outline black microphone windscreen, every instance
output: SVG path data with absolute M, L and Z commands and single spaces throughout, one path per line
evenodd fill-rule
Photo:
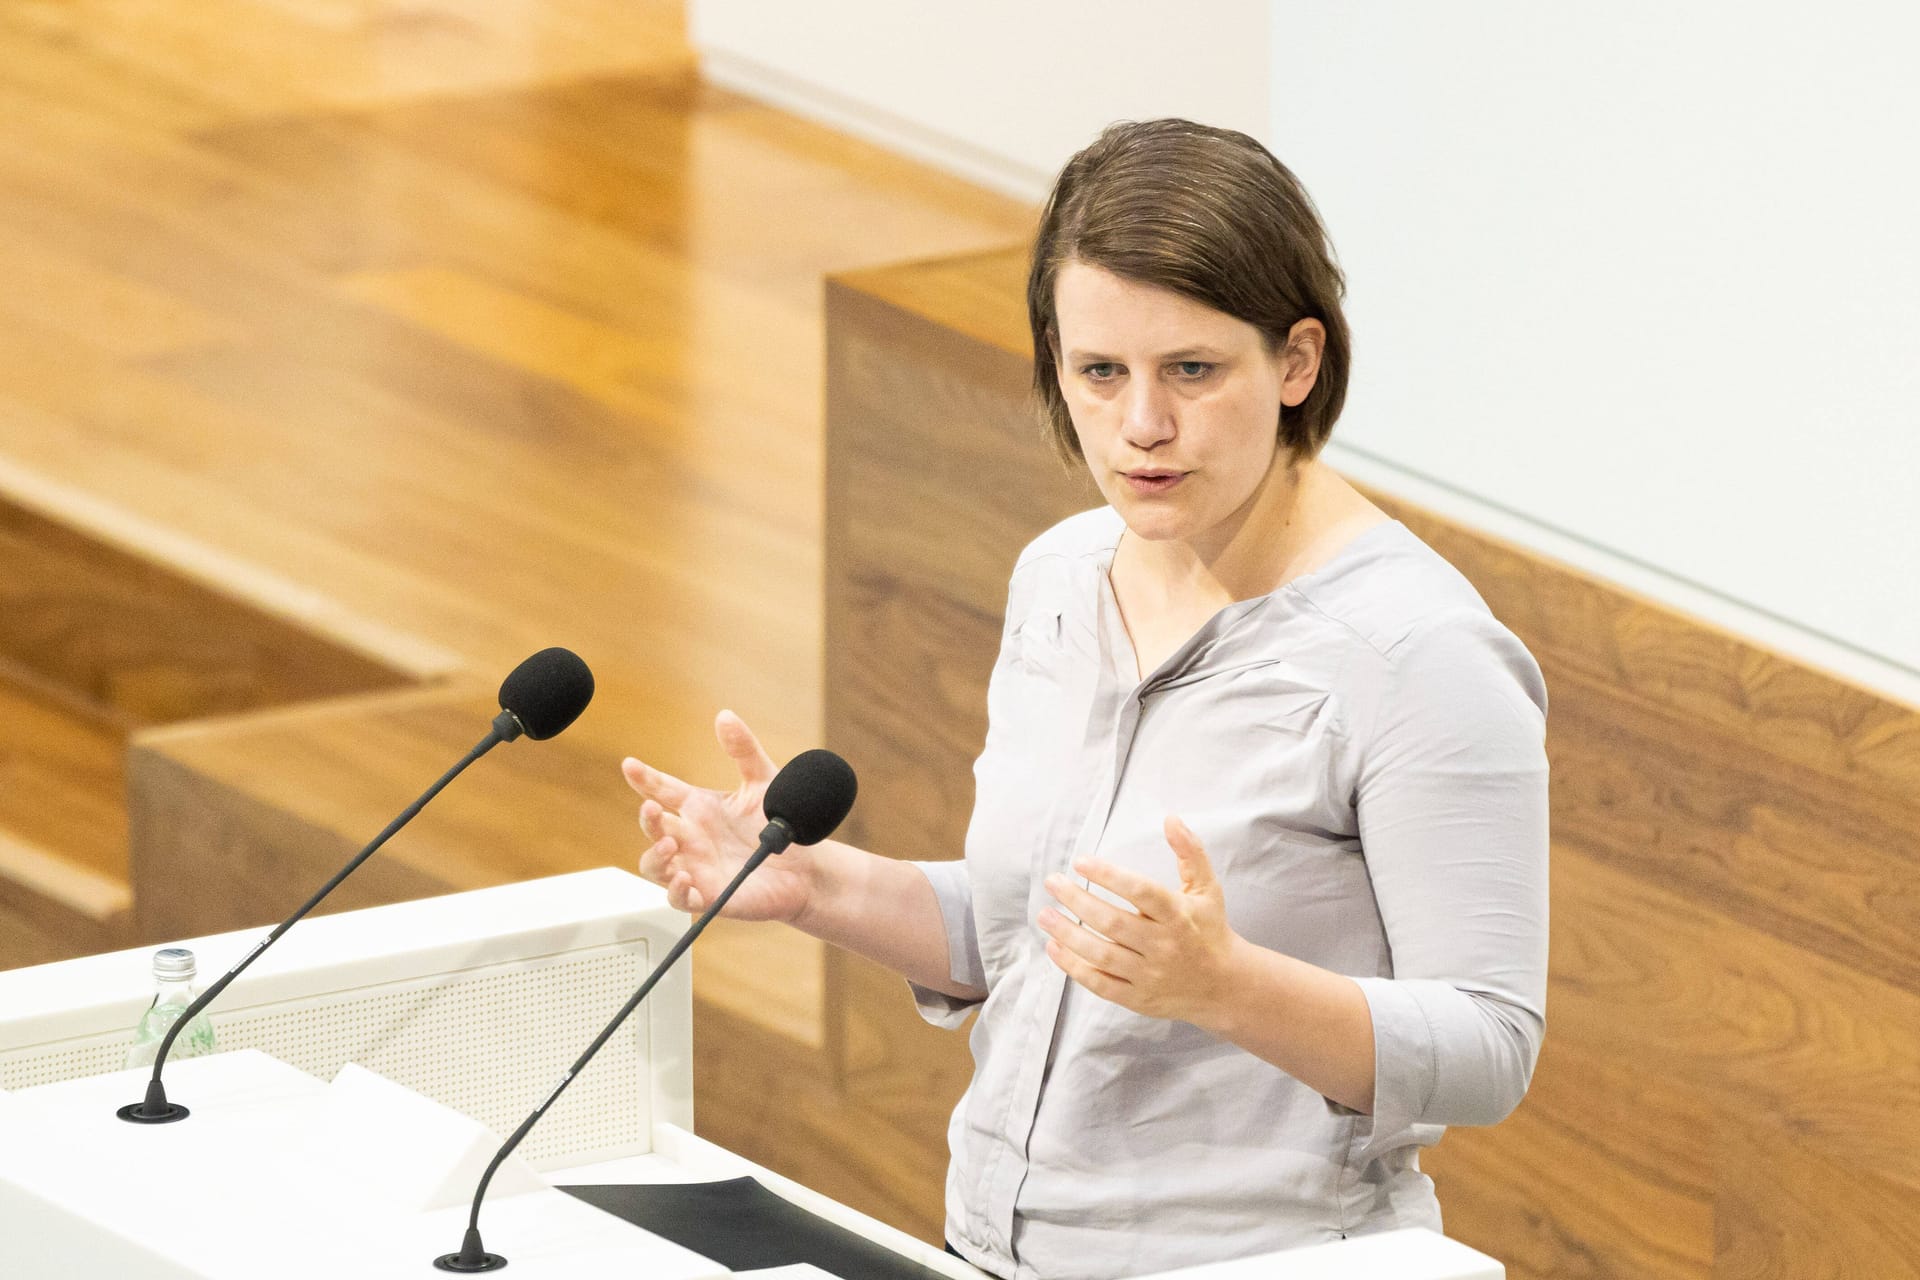
M 594 694 L 594 679 L 585 662 L 567 648 L 551 647 L 528 657 L 505 678 L 499 692 L 499 705 L 514 716 L 530 739 L 541 740 L 553 737 L 572 724 L 585 709 Z
M 847 816 L 855 801 L 857 782 L 851 766 L 839 755 L 824 749 L 811 749 L 795 757 L 783 767 L 769 785 L 762 804 L 768 819 L 782 821 L 794 834 L 795 843 L 808 846 L 828 837 Z

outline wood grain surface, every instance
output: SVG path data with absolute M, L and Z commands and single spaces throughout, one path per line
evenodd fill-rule
M 1553 837 L 1551 970 L 1546 1044 L 1527 1101 L 1498 1127 L 1454 1130 L 1422 1162 L 1437 1181 L 1449 1233 L 1503 1259 L 1514 1278 L 1908 1275 L 1920 1264 L 1920 1002 L 1920 713 L 1537 555 L 1378 493 L 1371 495 L 1461 569 L 1540 661 L 1548 681 Z M 968 769 L 984 735 L 985 678 L 997 643 L 1007 575 L 1020 546 L 1052 522 L 1095 501 L 1066 482 L 1032 422 L 1020 251 L 1014 250 L 841 276 L 829 293 L 828 742 L 866 761 L 860 835 L 879 850 L 938 858 L 959 852 L 972 795 Z M 851 1085 L 901 1133 L 933 1143 L 964 1080 L 959 1036 L 929 1036 L 890 981 L 833 958 L 827 988 Z M 920 1194 L 933 1205 L 940 1185 L 928 1176 Z
M 533 649 L 566 643 L 594 666 L 600 688 L 586 717 L 553 743 L 514 743 L 482 761 L 343 891 L 339 907 L 633 860 L 641 845 L 617 761 L 630 752 L 704 784 L 731 780 L 710 728 L 720 706 L 740 711 L 781 758 L 826 739 L 862 770 L 853 839 L 904 857 L 958 853 L 1008 572 L 1020 544 L 1092 494 L 1045 452 L 1028 410 L 1021 251 L 1034 211 L 701 82 L 674 2 L 218 0 L 172 5 L 0 5 L 0 476 L 10 615 L 0 712 L 16 730 L 0 761 L 0 965 L 276 919 L 480 736 L 501 675 Z M 1500 1127 L 1452 1133 L 1429 1157 L 1452 1233 L 1507 1260 L 1510 1276 L 1904 1276 L 1915 1271 L 1920 1099 L 1920 714 L 1521 550 L 1396 503 L 1399 516 L 1464 571 L 1542 662 L 1553 698 L 1554 928 L 1548 1039 L 1528 1102 Z M 932 1240 L 939 1238 L 946 1116 L 969 1071 L 963 1038 L 921 1024 L 896 979 L 778 928 L 717 928 L 695 954 L 700 1132 Z M 397 673 L 389 685 L 239 696 L 320 659 L 181 645 L 178 624 L 250 615 Z M 113 591 L 82 596 L 58 549 L 64 536 L 133 557 Z M 118 861 L 59 851 L 59 828 L 124 843 Z
M 31 554 L 0 546 L 8 679 L 0 682 L 0 966 L 277 920 L 482 735 L 500 678 L 531 651 L 566 644 L 593 666 L 598 692 L 585 718 L 553 742 L 508 744 L 478 764 L 342 889 L 334 908 L 602 865 L 632 866 L 643 844 L 618 762 L 630 752 L 702 784 L 731 784 L 712 718 L 733 707 L 782 759 L 822 741 L 824 275 L 834 271 L 995 247 L 1027 234 L 1033 209 L 701 82 L 678 0 L 197 0 L 193 3 L 0 4 L 0 501 L 43 532 Z M 712 1076 L 699 1084 L 702 1132 L 737 1109 L 766 1117 L 767 1079 L 833 1083 L 822 947 L 788 930 L 721 925 L 695 951 L 697 1043 Z M 847 1185 L 920 1228 L 858 1110 L 734 1129 L 739 1150 L 784 1171 L 863 1169 Z M 382 693 L 256 688 L 325 665 L 317 656 L 237 640 L 238 616 L 265 619 L 289 641 L 368 655 L 398 676 Z M 57 549 L 63 536 L 129 557 L 114 591 L 82 590 Z M 81 832 L 105 853 L 47 852 L 54 829 Z

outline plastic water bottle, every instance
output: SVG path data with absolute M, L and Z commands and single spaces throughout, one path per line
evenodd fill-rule
M 157 991 L 139 1023 L 124 1065 L 129 1068 L 151 1066 L 167 1034 L 179 1016 L 199 993 L 193 982 L 198 969 L 193 951 L 182 948 L 166 948 L 156 952 L 152 962 Z M 202 1010 L 183 1028 L 168 1055 L 168 1061 L 208 1054 L 215 1050 L 214 1031 L 206 1013 Z

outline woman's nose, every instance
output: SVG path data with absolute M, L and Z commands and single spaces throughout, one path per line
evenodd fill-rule
M 1128 443 L 1138 448 L 1147 448 L 1171 438 L 1174 433 L 1174 421 L 1170 397 L 1151 379 L 1141 378 L 1133 381 L 1126 391 L 1123 411 L 1122 432 Z

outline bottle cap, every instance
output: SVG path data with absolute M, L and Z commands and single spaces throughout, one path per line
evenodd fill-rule
M 156 951 L 153 958 L 153 971 L 157 979 L 177 981 L 195 977 L 197 972 L 197 961 L 193 951 L 183 948 L 167 948 Z

